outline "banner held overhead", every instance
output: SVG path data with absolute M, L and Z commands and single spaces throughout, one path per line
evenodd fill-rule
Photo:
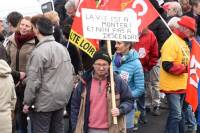
M 91 39 L 110 40 L 128 41 L 132 41 L 137 42 L 138 40 L 138 31 L 139 23 L 137 20 L 137 15 L 132 13 L 133 12 L 126 11 L 120 12 L 122 11 L 111 11 L 103 10 L 89 9 L 83 8 L 82 11 L 83 32 L 84 37 L 87 38 Z

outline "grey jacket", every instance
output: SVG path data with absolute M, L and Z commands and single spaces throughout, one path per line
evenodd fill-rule
M 31 106 L 34 105 L 35 107 L 35 111 L 40 112 L 48 112 L 57 110 L 63 108 L 66 104 L 70 98 L 73 86 L 73 66 L 72 66 L 70 57 L 68 51 L 60 44 L 56 42 L 55 41 L 53 36 L 46 36 L 38 43 L 36 47 L 31 54 L 27 64 L 26 73 L 27 73 L 26 86 L 24 98 L 24 104 Z

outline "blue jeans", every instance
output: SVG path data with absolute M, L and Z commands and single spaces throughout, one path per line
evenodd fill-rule
M 143 94 L 138 98 L 137 103 L 137 107 L 140 112 L 141 112 L 140 116 L 142 117 L 146 117 L 146 113 L 145 100 L 145 94 Z
M 27 114 L 24 114 L 22 111 L 18 110 L 16 112 L 16 125 L 17 133 L 27 133 Z
M 166 126 L 165 133 L 184 133 L 184 122 L 182 109 L 184 97 L 184 94 L 166 94 L 167 99 L 169 107 L 169 113 Z
M 184 111 L 183 109 L 184 113 L 184 118 L 185 126 L 189 126 L 191 129 L 195 130 L 196 126 L 196 121 L 193 111 L 192 113 L 192 109 L 191 105 L 186 104 L 188 103 L 183 103 L 185 104 L 183 105 L 184 107 Z
M 132 111 L 127 114 L 126 115 L 126 128 L 133 128 L 134 126 L 133 119 L 134 121 L 134 112 L 135 114 L 134 108 Z

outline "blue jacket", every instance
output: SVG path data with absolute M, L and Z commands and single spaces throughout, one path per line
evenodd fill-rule
M 89 118 L 90 110 L 90 93 L 92 78 L 92 72 L 88 72 L 82 76 L 83 80 L 79 82 L 77 86 L 74 90 L 71 101 L 71 120 L 72 130 L 75 130 L 77 124 L 78 118 L 79 113 L 83 113 L 84 117 L 84 133 L 87 133 L 88 127 Z M 120 103 L 118 107 L 120 110 L 120 114 L 126 114 L 130 112 L 134 107 L 134 99 L 130 92 L 128 85 L 118 76 L 115 74 L 114 73 L 115 91 L 115 95 L 120 95 L 119 103 Z M 82 99 L 83 101 L 83 97 L 81 96 L 83 92 L 84 88 L 86 88 L 86 93 L 85 112 L 81 112 L 82 109 L 80 108 L 81 102 Z M 109 82 L 109 77 L 108 80 Z M 99 117 L 101 117 L 100 115 Z M 80 126 L 79 128 L 81 128 Z M 110 94 L 110 91 L 109 92 Z
M 138 55 L 136 51 L 132 49 L 128 52 L 128 54 L 127 55 L 123 55 L 121 59 L 121 66 L 119 67 L 116 66 L 114 62 L 116 54 L 116 53 L 114 54 L 113 63 L 113 71 L 119 74 L 121 78 L 125 80 L 128 84 L 131 90 L 133 97 L 137 98 L 137 97 L 141 96 L 144 92 L 144 77 L 143 68 L 138 57 Z

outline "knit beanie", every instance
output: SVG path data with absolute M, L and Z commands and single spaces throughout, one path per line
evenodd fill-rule
M 110 64 L 111 63 L 111 59 L 108 53 L 104 50 L 100 50 L 96 52 L 93 57 L 93 64 L 96 60 L 101 59 L 102 59 L 106 61 Z

